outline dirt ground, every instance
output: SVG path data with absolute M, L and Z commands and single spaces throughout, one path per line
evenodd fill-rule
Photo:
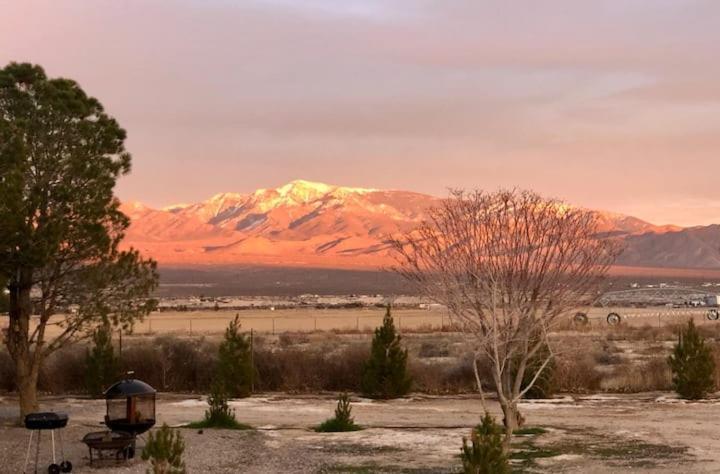
M 360 432 L 330 434 L 315 433 L 310 428 L 332 415 L 335 403 L 332 396 L 295 396 L 276 394 L 231 401 L 238 419 L 253 426 L 254 430 L 242 431 L 181 429 L 187 445 L 185 457 L 189 473 L 365 473 L 388 472 L 415 473 L 459 473 L 458 454 L 462 439 L 479 420 L 482 412 L 478 399 L 472 396 L 450 397 L 418 396 L 387 402 L 353 398 L 353 412 L 357 422 L 366 428 Z M 632 395 L 567 396 L 524 403 L 522 407 L 529 427 L 537 427 L 515 438 L 513 464 L 515 472 L 608 473 L 627 472 L 650 473 L 708 473 L 720 471 L 720 452 L 716 449 L 720 436 L 717 429 L 720 400 L 692 403 L 681 401 L 666 393 L 647 393 Z M 74 472 L 143 473 L 147 466 L 139 459 L 119 464 L 110 461 L 95 467 L 88 466 L 87 450 L 80 440 L 85 433 L 103 429 L 104 401 L 72 398 L 54 398 L 42 400 L 42 409 L 68 412 L 71 421 L 64 431 L 65 451 L 75 467 Z M 16 400 L 9 398 L 0 399 L 0 473 L 21 473 L 29 432 L 11 424 L 17 415 Z M 202 398 L 162 394 L 158 402 L 158 422 L 177 426 L 201 419 L 206 405 Z M 41 472 L 46 472 L 50 441 L 46 434 L 41 451 Z M 498 406 L 492 403 L 491 410 L 499 414 Z

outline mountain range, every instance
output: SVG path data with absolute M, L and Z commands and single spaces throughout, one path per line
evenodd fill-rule
M 296 180 L 275 189 L 260 189 L 250 194 L 220 193 L 200 203 L 178 205 L 155 209 L 138 202 L 124 202 L 121 209 L 132 219 L 124 243 L 158 260 L 161 264 L 173 266 L 208 265 L 252 265 L 307 266 L 336 268 L 369 269 L 390 265 L 393 260 L 383 240 L 386 236 L 413 229 L 422 221 L 428 208 L 438 204 L 440 198 L 415 192 L 344 187 L 300 180 Z M 594 211 L 598 215 L 602 230 L 626 240 L 626 249 L 617 262 L 619 266 L 707 269 L 720 269 L 720 225 L 687 228 L 654 225 L 634 217 L 610 212 Z

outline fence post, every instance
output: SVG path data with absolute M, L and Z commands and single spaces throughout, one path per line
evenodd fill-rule
M 250 342 L 250 349 L 251 355 L 250 353 L 251 365 L 251 393 L 254 393 L 254 375 L 255 371 L 254 360 L 254 331 L 251 327 Z
M 152 320 L 150 316 L 148 318 L 148 333 L 151 334 L 152 332 Z
M 274 317 L 270 318 L 272 319 L 272 334 L 275 335 L 275 319 Z
M 317 317 L 314 317 L 314 332 L 317 332 Z

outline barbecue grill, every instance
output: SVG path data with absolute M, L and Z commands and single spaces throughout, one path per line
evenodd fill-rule
M 134 436 L 148 431 L 155 423 L 155 411 L 156 391 L 149 385 L 137 379 L 129 378 L 116 383 L 106 390 L 105 395 L 107 406 L 107 410 L 105 418 L 105 424 L 111 431 L 128 433 Z
M 30 437 L 26 454 L 23 473 L 27 470 L 33 438 L 33 433 L 37 430 L 36 450 L 35 455 L 34 472 L 37 473 L 37 469 L 40 449 L 41 432 L 47 430 L 51 432 L 52 448 L 52 463 L 48 467 L 48 473 L 53 474 L 72 472 L 72 462 L 65 460 L 61 432 L 58 432 L 60 444 L 60 449 L 62 461 L 58 464 L 56 461 L 55 442 L 55 431 L 64 428 L 68 422 L 68 415 L 63 413 L 47 412 L 39 412 L 26 415 L 24 421 L 25 426 L 30 432 Z

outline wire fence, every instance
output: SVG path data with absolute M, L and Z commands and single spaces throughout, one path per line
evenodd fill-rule
M 382 324 L 383 315 L 372 315 L 350 314 L 334 316 L 244 316 L 239 313 L 238 319 L 243 330 L 252 330 L 257 333 L 310 332 L 324 331 L 345 332 L 368 332 Z M 138 335 L 164 333 L 211 334 L 223 332 L 236 313 L 221 316 L 177 316 L 173 317 L 151 316 L 136 324 L 133 333 Z M 452 330 L 451 320 L 445 314 L 394 314 L 394 322 L 399 331 L 409 332 L 418 331 L 427 332 Z
M 164 312 L 154 313 L 134 325 L 133 334 L 140 335 L 175 334 L 202 335 L 221 334 L 231 320 L 237 316 L 243 330 L 259 333 L 277 334 L 285 332 L 311 332 L 326 331 L 342 333 L 369 332 L 382 324 L 384 312 L 372 309 L 318 310 L 306 309 L 292 310 L 275 311 L 265 310 L 236 312 L 232 311 Z M 700 325 L 720 322 L 709 316 L 717 309 L 707 308 L 591 308 L 586 311 L 588 326 L 599 328 L 611 327 L 609 314 L 617 314 L 622 324 L 632 326 L 661 326 L 686 322 L 690 318 Z M 411 310 L 405 309 L 393 311 L 395 325 L 399 331 L 409 333 L 455 331 L 453 321 L 445 309 L 423 310 Z M 63 316 L 54 316 L 45 333 L 50 338 L 61 330 Z M 7 329 L 8 317 L 0 318 L 0 329 Z M 31 329 L 36 325 L 35 321 L 31 321 Z

